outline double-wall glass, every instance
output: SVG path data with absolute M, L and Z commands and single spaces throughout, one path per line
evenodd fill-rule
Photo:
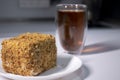
M 80 4 L 59 4 L 55 7 L 57 7 L 57 13 L 56 17 L 57 27 L 57 32 L 59 39 L 61 45 L 63 49 L 67 52 L 71 54 L 79 54 L 81 53 L 84 46 L 85 38 L 86 31 L 87 27 L 87 9 L 86 5 Z

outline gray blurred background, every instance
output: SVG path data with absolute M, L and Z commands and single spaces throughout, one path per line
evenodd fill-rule
M 10 27 L 5 27 L 8 26 L 17 26 L 21 27 L 20 29 L 23 30 L 28 29 L 24 27 L 27 26 L 32 26 L 27 24 L 30 24 L 33 22 L 37 22 L 38 25 L 40 22 L 40 25 L 48 22 L 48 27 L 50 23 L 51 24 L 54 24 L 55 12 L 55 7 L 57 4 L 64 3 L 72 4 L 74 3 L 81 4 L 79 3 L 86 4 L 88 7 L 89 16 L 88 14 L 89 19 L 88 22 L 89 28 L 120 28 L 120 0 L 86 0 L 0 0 L 0 31 L 5 31 L 6 28 L 8 32 L 9 30 L 10 32 Z M 26 22 L 28 23 L 24 25 L 25 24 L 20 24 Z M 35 24 L 36 25 L 31 25 L 33 26 L 37 25 Z M 54 26 L 55 28 L 55 25 L 51 25 Z M 37 26 L 41 27 L 39 25 Z M 15 28 L 18 29 L 20 28 Z M 14 23 L 16 24 L 13 24 Z

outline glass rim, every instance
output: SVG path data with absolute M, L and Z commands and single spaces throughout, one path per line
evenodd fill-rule
M 57 4 L 56 7 L 69 7 L 67 6 L 71 7 L 78 8 L 80 7 L 84 8 L 88 7 L 84 4 Z

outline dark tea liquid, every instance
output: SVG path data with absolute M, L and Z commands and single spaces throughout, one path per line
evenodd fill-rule
M 86 16 L 85 11 L 79 10 L 59 10 L 58 13 L 58 17 L 57 15 L 58 21 L 58 33 L 60 40 L 60 42 L 63 48 L 68 51 L 74 51 L 79 50 L 81 46 L 83 43 L 84 32 L 86 24 L 85 21 L 86 19 L 85 14 Z

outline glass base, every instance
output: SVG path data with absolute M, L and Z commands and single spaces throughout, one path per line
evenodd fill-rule
M 66 51 L 64 52 L 72 55 L 81 55 L 82 52 L 78 51 Z

